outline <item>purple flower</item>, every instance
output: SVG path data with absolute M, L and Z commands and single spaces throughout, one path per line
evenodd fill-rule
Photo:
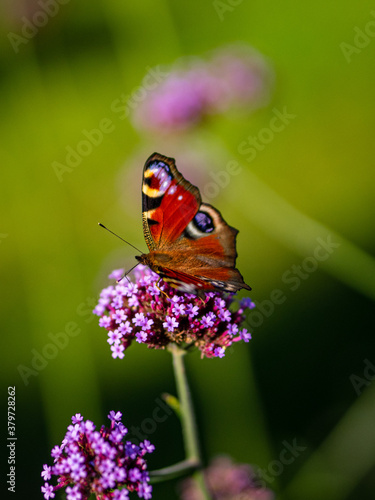
M 177 316 L 183 315 L 185 312 L 186 306 L 183 304 L 175 304 L 172 309 L 172 312 Z
M 109 275 L 109 279 L 115 279 L 116 281 L 120 279 L 123 275 L 124 274 L 123 269 L 119 269 L 112 271 L 113 272 Z
M 233 336 L 237 334 L 238 332 L 238 325 L 236 324 L 228 324 L 227 329 L 228 333 Z
M 244 329 L 239 332 L 240 334 L 240 338 L 245 342 L 250 342 L 248 341 L 252 338 L 250 333 L 245 329 Z
M 199 311 L 199 307 L 198 306 L 191 303 L 188 303 L 186 307 L 186 313 L 187 313 L 189 317 L 193 317 L 198 315 Z
M 110 411 L 108 418 L 112 421 L 117 422 L 121 422 L 122 416 L 122 414 L 119 410 L 118 412 Z
M 69 464 L 71 471 L 77 470 L 77 469 L 81 468 L 81 466 L 85 459 L 84 458 L 80 453 L 73 453 L 68 457 L 67 462 Z
M 123 301 L 123 297 L 119 296 L 114 297 L 114 298 L 111 303 L 111 304 L 114 308 L 118 308 L 121 307 Z M 119 323 L 124 319 L 127 319 L 125 318 L 118 318 L 120 319 L 116 321 Z
M 124 353 L 124 349 L 125 349 L 123 345 L 116 343 L 115 344 L 111 346 L 112 356 L 114 359 L 118 357 L 118 358 L 123 359 L 125 355 Z
M 217 500 L 235 500 L 239 499 L 244 500 L 274 500 L 274 495 L 272 491 L 262 486 L 259 479 L 251 466 L 247 464 L 236 464 L 228 457 L 223 456 L 215 458 L 212 462 L 204 471 L 205 481 L 211 497 Z M 194 481 L 190 478 L 185 480 L 181 484 L 180 496 L 181 500 L 204 500 Z
M 82 494 L 79 490 L 79 489 L 77 485 L 73 487 L 69 487 L 69 486 L 66 488 L 67 500 L 81 500 L 82 498 Z
M 107 342 L 111 345 L 115 343 L 116 344 L 120 343 L 121 335 L 119 331 L 117 330 L 112 330 L 114 331 L 109 331 L 108 335 L 108 339 Z
M 136 336 L 136 341 L 140 343 L 146 343 L 147 341 L 147 333 L 142 330 L 138 332 L 137 331 L 135 338 Z
M 134 468 L 134 469 L 129 470 L 128 476 L 130 481 L 132 482 L 136 482 L 140 480 L 142 476 L 141 473 L 138 468 Z
M 225 349 L 222 347 L 216 347 L 214 351 L 214 353 L 217 357 L 221 358 L 225 356 Z
M 149 453 L 153 452 L 155 448 L 156 447 L 147 440 L 144 440 L 144 442 L 140 444 L 140 446 L 141 448 L 146 450 Z
M 231 312 L 227 309 L 223 310 L 220 310 L 218 313 L 219 318 L 223 321 L 229 322 L 231 319 Z
M 203 316 L 201 320 L 201 328 L 208 328 L 214 326 L 215 322 L 215 315 L 214 313 L 210 311 L 207 315 Z
M 42 478 L 46 481 L 49 481 L 47 480 L 51 479 L 51 467 L 44 465 L 43 468 L 44 469 L 41 474 Z
M 81 422 L 83 419 L 82 415 L 79 413 L 75 414 L 72 418 L 72 423 L 75 424 Z
M 135 325 L 136 326 L 142 327 L 143 329 L 150 330 L 153 323 L 154 322 L 153 319 L 145 317 L 144 314 L 145 313 L 135 313 L 135 316 L 132 321 Z
M 171 67 L 166 77 L 155 89 L 148 91 L 146 96 L 133 111 L 133 123 L 137 128 L 166 133 L 184 130 L 195 126 L 212 115 L 227 112 L 233 109 L 250 111 L 264 104 L 269 97 L 272 78 L 270 69 L 262 56 L 250 47 L 241 45 L 223 48 L 219 49 L 205 59 L 190 58 L 183 62 L 179 61 L 175 67 Z M 118 269 L 116 276 L 120 273 Z
M 61 447 L 57 446 L 56 446 L 52 449 L 51 454 L 52 458 L 58 458 L 61 454 L 62 452 Z
M 132 328 L 129 321 L 125 321 L 127 322 L 121 324 L 118 329 L 118 332 L 122 334 L 123 335 L 125 335 L 132 332 Z
M 99 320 L 99 326 L 106 328 L 110 328 L 111 324 L 111 318 L 110 318 L 106 316 L 102 316 Z
M 174 332 L 172 331 L 179 326 L 178 321 L 173 317 L 167 316 L 165 322 L 163 322 L 163 327 L 167 329 L 169 333 L 170 332 Z
M 116 308 L 116 312 L 114 313 L 113 318 L 119 325 L 127 319 L 127 315 L 125 313 L 123 309 L 119 309 L 122 307 L 122 300 L 119 302 L 116 301 L 114 307 Z
M 255 303 L 248 297 L 244 297 L 240 302 L 240 307 L 244 309 L 246 308 L 251 309 L 255 308 Z
M 194 295 L 177 292 L 166 284 L 161 281 L 158 286 L 163 292 L 156 288 L 159 276 L 146 267 L 139 264 L 134 272 L 136 283 L 119 283 L 114 286 L 105 288 L 100 295 L 99 302 L 104 300 L 110 292 L 112 298 L 121 295 L 124 299 L 118 307 L 114 305 L 114 300 L 108 301 L 98 322 L 108 331 L 108 342 L 111 346 L 112 357 L 123 359 L 125 351 L 133 341 L 144 344 L 152 348 L 165 348 L 169 343 L 173 342 L 183 347 L 193 344 L 199 348 L 203 356 L 210 357 L 223 357 L 227 348 L 231 346 L 233 342 L 241 340 L 247 342 L 252 336 L 245 330 L 239 331 L 239 326 L 244 322 L 246 305 L 253 302 L 241 300 L 240 309 L 234 299 L 234 295 L 217 292 L 206 293 L 204 299 Z M 127 320 L 119 325 L 116 320 L 125 316 Z M 121 274 L 123 270 L 116 270 L 116 276 Z
M 84 421 L 82 417 L 77 419 L 77 415 L 72 418 L 73 426 L 69 426 L 61 447 L 57 447 L 61 450 L 60 455 L 55 457 L 54 464 L 50 467 L 44 464 L 42 476 L 50 481 L 51 476 L 57 476 L 57 484 L 53 486 L 47 482 L 40 488 L 46 500 L 55 497 L 55 492 L 62 488 L 66 488 L 67 500 L 87 500 L 91 495 L 108 500 L 128 500 L 128 491 L 136 491 L 139 498 L 146 498 L 145 491 L 150 499 L 152 488 L 148 483 L 149 479 L 145 455 L 154 451 L 154 446 L 148 441 L 144 441 L 139 447 L 128 441 L 124 443 L 122 439 L 128 431 L 121 421 L 122 413 L 111 411 L 108 416 L 111 423 L 109 428 L 102 426 L 99 432 L 95 430 L 95 425 L 90 421 Z
M 113 493 L 113 500 L 128 500 L 129 497 L 128 490 L 123 489 L 121 490 L 114 490 Z
M 225 302 L 221 297 L 216 297 L 214 303 L 216 308 L 220 311 L 225 310 L 226 303 Z
M 50 485 L 46 482 L 41 488 L 42 493 L 44 493 L 43 497 L 44 495 L 45 500 L 56 497 L 55 496 L 54 489 L 54 487 Z
M 135 317 L 132 320 L 133 324 L 134 322 L 135 326 L 138 326 L 142 327 L 144 326 L 144 322 L 146 318 L 145 319 L 144 313 L 135 313 Z
M 105 309 L 105 305 L 104 305 L 100 303 L 94 308 L 93 313 L 99 316 L 100 316 L 104 313 Z
M 152 498 L 152 486 L 147 483 L 142 483 L 140 487 L 139 495 L 140 497 L 146 499 L 144 500 L 148 500 Z

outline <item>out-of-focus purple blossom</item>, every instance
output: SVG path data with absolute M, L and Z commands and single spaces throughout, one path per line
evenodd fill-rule
M 121 282 L 106 288 L 101 293 L 98 304 L 104 304 L 104 311 L 96 306 L 93 312 L 100 316 L 99 325 L 107 330 L 112 357 L 122 359 L 125 351 L 134 340 L 139 343 L 145 344 L 150 348 L 164 348 L 171 342 L 183 347 L 194 345 L 200 349 L 203 357 L 223 357 L 227 348 L 235 342 L 242 340 L 248 342 L 252 335 L 244 328 L 239 332 L 239 327 L 245 319 L 246 304 L 253 303 L 241 301 L 240 306 L 234 311 L 235 298 L 234 294 L 206 293 L 204 299 L 195 295 L 179 293 L 162 281 L 156 286 L 160 277 L 146 266 L 138 265 L 134 272 L 136 283 Z M 124 270 L 113 271 L 110 276 L 121 276 Z M 119 324 L 117 319 L 127 317 L 126 321 Z
M 136 491 L 139 498 L 150 499 L 152 488 L 149 484 L 149 477 L 145 455 L 154 451 L 154 447 L 147 439 L 138 446 L 128 441 L 122 442 L 128 431 L 121 421 L 122 413 L 111 411 L 108 417 L 111 422 L 109 429 L 103 426 L 99 431 L 95 431 L 95 425 L 90 420 L 84 421 L 82 416 L 78 414 L 72 417 L 72 423 L 69 427 L 61 446 L 53 449 L 51 455 L 54 459 L 52 467 L 45 465 L 41 474 L 45 482 L 41 489 L 45 500 L 55 497 L 55 492 L 62 488 L 66 488 L 67 500 L 86 500 L 93 494 L 102 500 L 127 500 L 129 491 Z M 57 485 L 54 486 L 48 483 L 52 475 L 57 476 Z
M 229 457 L 217 457 L 204 471 L 205 482 L 212 499 L 219 500 L 273 500 L 274 496 L 273 492 L 262 485 L 252 467 L 247 464 L 234 464 Z M 195 482 L 190 478 L 185 480 L 181 483 L 180 496 L 180 500 L 204 500 L 201 492 L 197 487 Z
M 136 128 L 153 131 L 159 133 L 168 133 L 187 129 L 196 125 L 211 115 L 227 112 L 233 109 L 250 111 L 265 104 L 269 96 L 272 78 L 271 70 L 263 57 L 250 47 L 241 45 L 219 49 L 206 59 L 193 58 L 183 62 L 179 61 L 176 65 L 170 68 L 165 79 L 154 89 L 148 91 L 145 98 L 134 109 L 132 119 Z

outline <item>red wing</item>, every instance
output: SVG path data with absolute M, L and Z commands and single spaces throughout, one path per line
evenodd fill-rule
M 251 290 L 251 288 L 244 284 L 242 276 L 237 269 L 219 268 L 203 271 L 206 276 L 197 277 L 180 271 L 163 268 L 161 273 L 159 273 L 163 280 L 167 282 L 171 286 L 181 291 L 188 293 L 195 293 L 213 291 L 223 291 L 232 293 L 244 288 Z
M 207 291 L 216 289 L 229 292 L 234 292 L 242 288 L 251 289 L 243 280 L 242 276 L 235 267 L 235 262 L 237 256 L 235 242 L 238 231 L 225 223 L 221 215 L 215 208 L 210 205 L 202 203 L 196 215 L 188 225 L 182 237 L 170 247 L 165 249 L 165 253 L 169 260 L 162 267 L 161 275 L 174 286 L 180 290 L 193 292 L 192 289 Z
M 198 188 L 187 181 L 177 170 L 174 159 L 166 157 L 155 152 L 146 162 L 143 171 L 142 198 L 142 208 L 143 226 L 146 242 L 150 251 L 159 249 L 176 241 L 182 234 L 186 227 L 196 214 L 201 203 L 201 198 Z
M 161 272 L 159 272 L 161 278 L 165 281 L 171 286 L 181 291 L 184 291 L 188 293 L 195 293 L 199 290 L 206 291 L 215 290 L 215 287 L 208 282 L 196 277 L 181 271 L 174 270 L 167 268 L 162 268 Z

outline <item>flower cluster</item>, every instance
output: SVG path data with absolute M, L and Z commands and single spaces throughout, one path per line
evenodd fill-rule
M 205 481 L 211 497 L 217 500 L 274 500 L 274 495 L 272 491 L 262 486 L 253 469 L 249 464 L 234 464 L 230 458 L 224 456 L 215 458 L 212 462 L 204 471 Z M 184 480 L 181 484 L 181 492 L 180 496 L 181 500 L 204 500 L 201 493 L 197 488 L 196 484 L 191 478 Z
M 84 421 L 80 413 L 72 417 L 72 423 L 69 427 L 61 446 L 55 446 L 52 450 L 51 455 L 54 459 L 54 466 L 44 465 L 41 475 L 45 482 L 41 489 L 46 500 L 54 498 L 56 490 L 66 487 L 67 500 L 87 500 L 92 493 L 103 500 L 128 500 L 128 491 L 136 491 L 139 498 L 150 499 L 152 488 L 149 484 L 149 476 L 147 470 L 147 464 L 143 456 L 154 451 L 154 447 L 147 439 L 138 446 L 129 441 L 123 442 L 124 437 L 128 431 L 121 421 L 122 413 L 111 411 L 108 417 L 111 422 L 110 428 L 101 427 L 100 431 L 95 431 L 95 425 L 89 420 Z M 55 487 L 48 483 L 53 475 L 58 476 L 58 483 Z
M 113 357 L 124 358 L 124 352 L 134 340 L 151 348 L 163 348 L 171 342 L 183 347 L 194 345 L 200 349 L 203 357 L 223 357 L 227 347 L 240 340 L 247 342 L 251 339 L 251 334 L 245 329 L 239 328 L 245 317 L 245 310 L 256 306 L 249 298 L 242 300 L 235 312 L 229 308 L 234 301 L 234 294 L 226 295 L 219 293 L 206 293 L 204 299 L 195 295 L 179 293 L 163 282 L 158 282 L 159 276 L 145 266 L 139 264 L 134 272 L 136 283 L 124 280 L 116 285 L 112 285 L 102 290 L 98 303 L 93 312 L 99 316 L 99 325 L 108 331 L 108 342 L 111 346 Z M 109 278 L 119 279 L 124 271 L 120 269 L 110 274 Z
M 134 110 L 133 121 L 137 128 L 158 132 L 162 130 L 167 133 L 192 127 L 210 115 L 227 112 L 232 109 L 250 110 L 263 104 L 268 97 L 271 78 L 271 72 L 263 57 L 250 47 L 244 46 L 235 46 L 218 50 L 207 60 L 196 58 L 178 63 L 168 71 L 165 79 L 141 101 Z

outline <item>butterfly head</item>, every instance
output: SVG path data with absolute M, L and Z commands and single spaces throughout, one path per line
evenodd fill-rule
M 171 257 L 167 254 L 162 252 L 151 251 L 151 252 L 147 254 L 143 254 L 139 256 L 136 256 L 136 258 L 140 263 L 149 267 L 155 272 L 159 274 L 162 267 L 166 264 L 171 261 Z

